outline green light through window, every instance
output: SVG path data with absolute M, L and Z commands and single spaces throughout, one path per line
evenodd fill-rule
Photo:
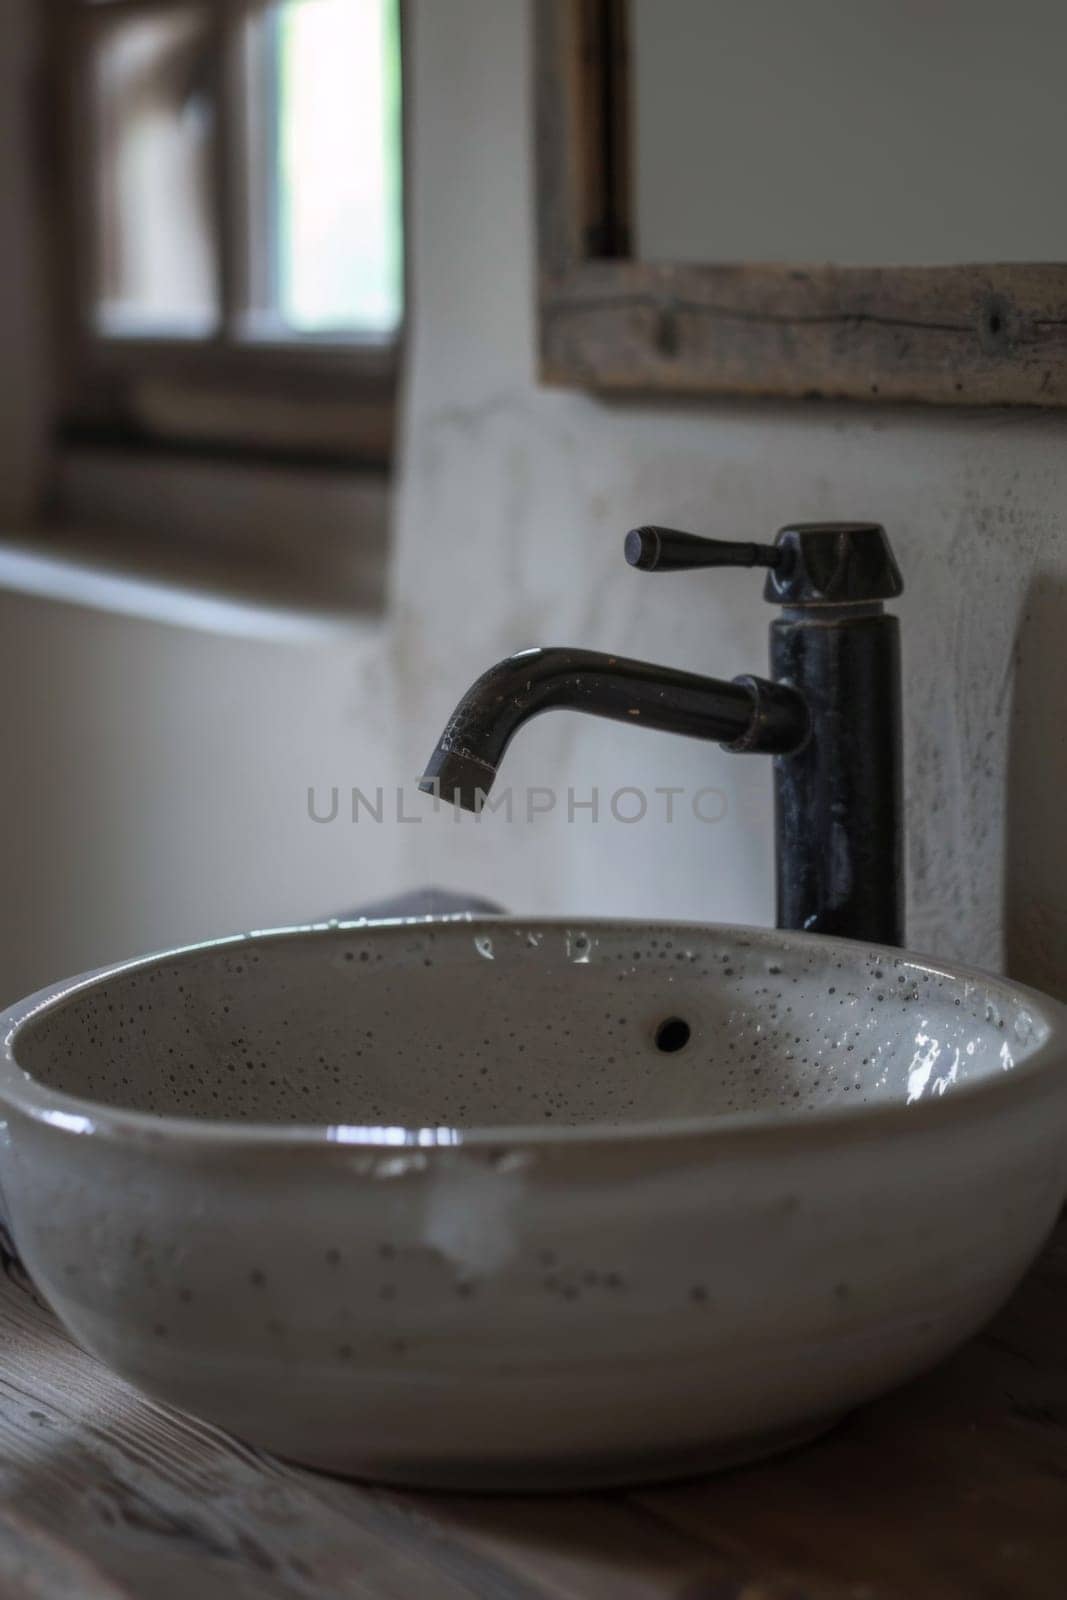
M 279 318 L 297 333 L 389 336 L 397 331 L 403 310 L 402 147 L 399 0 L 284 0 L 278 11 L 277 293 Z

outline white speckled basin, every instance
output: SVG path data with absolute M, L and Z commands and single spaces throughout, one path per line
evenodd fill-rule
M 33 996 L 0 1021 L 1 1183 L 16 1242 L 37 1282 L 80 1342 L 140 1387 L 281 1454 L 327 1469 L 413 1485 L 491 1489 L 562 1488 L 673 1476 L 750 1457 L 815 1433 L 843 1412 L 935 1362 L 989 1318 L 1040 1247 L 1064 1198 L 1067 1119 L 1064 1012 L 1055 1002 L 1000 979 L 894 952 L 797 934 L 720 927 L 460 920 L 327 926 L 220 942 L 111 969 Z

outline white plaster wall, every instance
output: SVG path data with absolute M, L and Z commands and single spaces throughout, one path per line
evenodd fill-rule
M 383 661 L 380 632 L 369 626 L 343 636 L 248 637 L 0 590 L 0 731 L 4 744 L 0 801 L 0 1005 L 57 977 L 153 949 L 233 931 L 326 917 L 388 892 L 397 881 L 386 831 L 316 824 L 308 816 L 307 788 L 356 782 L 387 767 L 388 719 L 380 710 Z
M 1005 950 L 1016 971 L 1067 989 L 1067 844 L 1059 824 L 1067 646 L 1067 418 L 804 406 L 609 403 L 536 385 L 529 10 L 523 0 L 420 0 L 414 17 L 414 334 L 394 586 L 399 724 L 413 762 L 429 747 L 460 688 L 502 653 L 533 643 L 581 643 L 726 675 L 763 666 L 768 613 L 751 574 L 637 576 L 621 562 L 622 532 L 646 518 L 742 538 L 764 538 L 789 518 L 873 518 L 889 526 L 908 585 L 899 609 L 905 631 L 911 940 L 918 945 L 996 965 Z M 516 785 L 720 784 L 729 800 L 723 823 L 569 824 L 557 814 L 528 827 L 493 819 L 408 830 L 408 871 L 496 893 L 516 908 L 767 920 L 771 916 L 770 774 L 763 760 L 574 716 L 550 715 L 518 736 L 504 773 Z

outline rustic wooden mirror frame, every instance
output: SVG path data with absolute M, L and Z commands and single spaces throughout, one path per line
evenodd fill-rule
M 897 267 L 660 264 L 633 260 L 630 251 L 628 0 L 535 0 L 540 369 L 544 383 L 612 392 L 820 397 L 967 405 L 1067 406 L 1067 263 Z

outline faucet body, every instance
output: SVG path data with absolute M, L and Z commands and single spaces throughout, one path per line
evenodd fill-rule
M 769 753 L 774 759 L 777 902 L 777 925 L 895 945 L 904 941 L 899 627 L 896 618 L 885 613 L 883 601 L 902 592 L 900 577 L 882 528 L 868 524 L 797 525 L 782 530 L 773 546 L 726 543 L 655 528 L 639 529 L 627 537 L 626 558 L 642 571 L 669 571 L 698 566 L 745 565 L 769 568 L 765 596 L 783 609 L 771 628 L 771 680 L 745 675 L 728 682 L 591 651 L 535 648 L 507 658 L 482 675 L 460 701 L 432 755 L 420 787 L 470 810 L 480 810 L 508 744 L 524 721 L 547 710 L 568 709 L 717 742 L 734 753 Z
M 777 926 L 902 946 L 904 925 L 899 627 L 896 617 L 881 613 L 857 616 L 853 607 L 827 607 L 823 613 L 785 616 L 771 625 L 771 665 L 774 676 L 795 686 L 803 696 L 811 718 L 813 737 L 801 748 L 774 758 Z

